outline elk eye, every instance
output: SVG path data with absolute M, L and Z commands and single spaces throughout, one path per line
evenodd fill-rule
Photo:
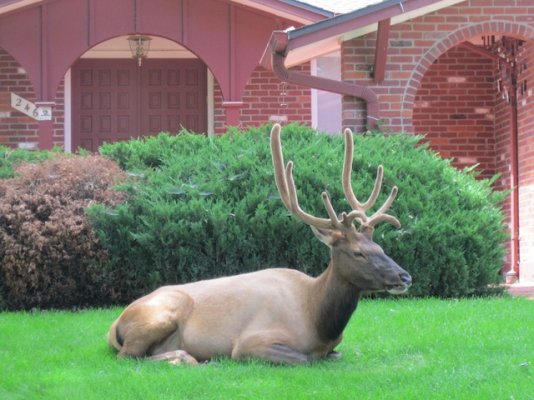
M 363 253 L 359 252 L 360 251 L 355 251 L 354 253 L 353 251 L 353 256 L 356 257 L 364 257 Z

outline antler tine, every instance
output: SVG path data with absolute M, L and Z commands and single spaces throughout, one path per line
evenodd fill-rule
M 272 129 L 270 137 L 271 151 L 275 176 L 275 182 L 281 197 L 283 203 L 287 209 L 291 210 L 291 206 L 287 184 L 285 176 L 283 155 L 280 140 L 280 135 L 281 127 L 279 124 L 275 124 Z
M 311 215 L 302 210 L 299 204 L 298 199 L 296 188 L 292 172 L 293 166 L 293 161 L 288 161 L 286 168 L 286 180 L 289 191 L 290 205 L 289 210 L 296 216 L 308 225 L 318 228 L 330 229 L 337 228 L 336 224 L 332 219 L 319 218 Z
M 386 214 L 386 212 L 389 208 L 395 199 L 398 192 L 398 187 L 394 186 L 390 194 L 384 204 L 370 217 L 369 217 L 365 223 L 365 225 L 374 227 L 381 222 L 388 222 L 400 229 L 401 226 L 400 221 L 392 215 Z
M 372 228 L 381 222 L 388 222 L 399 228 L 401 225 L 398 219 L 386 213 L 394 200 L 398 192 L 398 188 L 394 186 L 388 198 L 382 206 L 370 217 L 365 217 L 365 212 L 374 206 L 381 190 L 383 178 L 383 166 L 379 164 L 373 190 L 367 201 L 362 203 L 357 199 L 352 189 L 351 178 L 353 155 L 353 140 L 352 131 L 348 128 L 344 130 L 345 146 L 345 155 L 342 179 L 344 192 L 348 202 L 351 206 L 358 214 L 352 219 L 358 219 L 362 225 L 368 228 Z
M 369 198 L 365 204 L 362 206 L 367 210 L 373 207 L 376 201 L 381 190 L 383 177 L 383 166 L 379 165 L 377 169 L 377 174 L 373 190 Z
M 332 223 L 336 228 L 341 230 L 351 227 L 352 221 L 355 217 L 351 219 L 347 219 L 347 214 L 343 212 L 341 215 L 341 219 L 339 219 L 331 203 L 330 197 L 327 192 L 322 192 L 321 196 L 326 209 Z
M 373 190 L 370 196 L 366 202 L 362 203 L 356 198 L 352 188 L 351 178 L 353 157 L 353 140 L 352 131 L 347 128 L 344 130 L 345 146 L 345 155 L 342 178 L 344 194 L 345 194 L 347 200 L 353 209 L 364 212 L 373 207 L 377 199 L 381 189 L 383 174 L 383 169 L 382 165 L 379 165 Z
M 347 200 L 352 208 L 356 210 L 361 210 L 362 206 L 354 194 L 351 183 L 351 179 L 353 156 L 353 144 L 352 131 L 347 128 L 344 130 L 345 148 L 345 154 L 343 167 L 342 180 L 342 184 L 344 193 Z
M 339 222 L 336 217 L 336 220 L 315 217 L 303 211 L 300 207 L 296 189 L 292 172 L 293 166 L 293 162 L 289 161 L 284 169 L 284 162 L 280 138 L 281 128 L 279 124 L 275 124 L 271 131 L 271 150 L 275 175 L 275 181 L 281 197 L 282 201 L 288 210 L 308 225 L 318 228 L 329 229 L 339 229 Z M 325 200 L 325 196 L 322 197 L 328 212 L 330 215 L 330 211 Z M 327 195 L 326 194 L 327 201 L 334 212 Z

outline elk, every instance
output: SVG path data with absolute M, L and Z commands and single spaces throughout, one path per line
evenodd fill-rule
M 118 350 L 118 357 L 146 357 L 152 360 L 165 360 L 174 364 L 184 363 L 191 364 L 222 356 L 238 359 L 256 358 L 279 364 L 291 364 L 304 363 L 325 357 L 339 357 L 334 350 L 342 339 L 342 333 L 355 309 L 363 292 L 384 291 L 394 294 L 404 294 L 411 284 L 411 276 L 384 253 L 383 249 L 372 240 L 373 227 L 380 222 L 388 222 L 400 228 L 398 219 L 386 213 L 397 194 L 397 187 L 393 188 L 385 203 L 370 217 L 365 213 L 374 206 L 382 186 L 383 168 L 379 166 L 374 188 L 368 200 L 362 203 L 356 198 L 351 186 L 351 175 L 353 155 L 353 139 L 351 130 L 345 129 L 345 155 L 342 179 L 344 193 L 352 211 L 337 216 L 328 194 L 324 191 L 321 196 L 329 218 L 322 218 L 311 215 L 302 210 L 299 204 L 290 160 L 284 168 L 279 125 L 274 125 L 271 132 L 271 149 L 276 183 L 282 202 L 292 215 L 311 227 L 314 235 L 331 249 L 331 260 L 325 272 L 314 278 L 293 269 L 277 268 L 185 284 L 162 287 L 130 304 L 112 325 L 108 334 L 108 343 Z M 355 222 L 361 227 L 357 231 Z

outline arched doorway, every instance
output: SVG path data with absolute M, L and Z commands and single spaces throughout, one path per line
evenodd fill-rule
M 185 48 L 174 42 L 160 37 L 152 37 L 149 53 L 139 66 L 137 60 L 133 59 L 129 47 L 127 36 L 120 36 L 101 43 L 86 52 L 72 66 L 70 76 L 72 115 L 71 134 L 72 150 L 80 148 L 95 152 L 102 143 L 129 139 L 135 137 L 157 134 L 162 131 L 176 133 L 183 128 L 200 133 L 207 133 L 207 89 L 208 71 L 205 63 Z
M 502 271 L 524 282 L 534 281 L 534 253 L 531 249 L 534 244 L 534 211 L 530 205 L 534 192 L 534 130 L 533 93 L 530 87 L 534 78 L 534 33 L 517 24 L 508 24 L 509 29 L 503 32 L 503 25 L 496 22 L 459 30 L 433 47 L 423 59 L 418 67 L 423 73 L 409 84 L 418 89 L 413 102 L 413 132 L 425 135 L 431 146 L 443 156 L 453 159 L 453 164 L 460 168 L 475 165 L 483 177 L 490 177 L 497 173 L 501 177 L 494 183 L 497 189 L 512 191 L 508 201 L 503 205 L 511 238 L 509 245 L 509 254 Z

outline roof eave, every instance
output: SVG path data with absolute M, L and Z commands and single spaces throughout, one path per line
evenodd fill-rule
M 331 18 L 335 14 L 326 10 L 293 0 L 229 0 L 230 2 L 243 5 L 255 9 L 299 23 L 304 24 L 308 24 L 323 20 L 326 18 Z M 0 15 L 23 8 L 30 5 L 43 2 L 43 0 L 0 0 Z
M 390 18 L 393 25 L 466 0 L 385 0 L 387 1 L 345 14 L 337 16 L 286 32 L 287 38 L 287 47 L 284 51 L 286 56 L 286 65 L 296 65 L 326 53 L 339 49 L 341 42 L 353 38 L 358 37 L 377 30 L 379 22 Z M 263 58 L 270 58 L 267 49 L 262 59 L 262 65 L 269 65 Z
M 258 10 L 292 21 L 306 25 L 315 23 L 316 22 L 333 17 L 335 14 L 326 10 L 296 1 L 292 0 L 229 0 L 233 3 L 240 4 L 244 6 Z

